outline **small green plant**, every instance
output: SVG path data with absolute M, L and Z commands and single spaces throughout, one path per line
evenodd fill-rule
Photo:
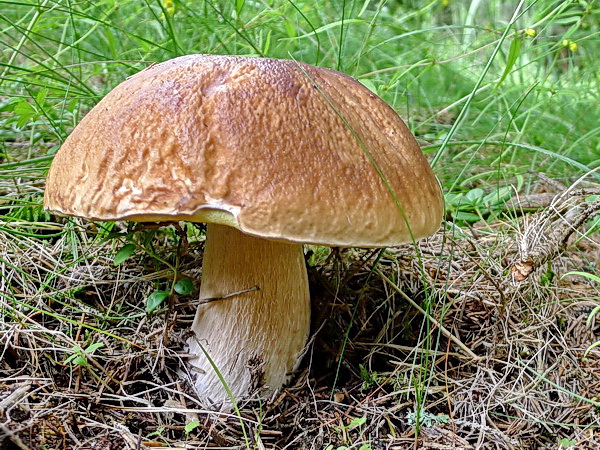
M 552 263 L 548 262 L 546 270 L 541 274 L 540 283 L 543 286 L 549 286 L 551 285 L 553 280 L 554 280 L 555 274 L 552 267 Z
M 117 266 L 121 265 L 125 261 L 132 256 L 136 249 L 137 248 L 135 244 L 130 243 L 123 246 L 116 254 L 113 260 L 114 265 Z
M 364 443 L 366 444 L 361 444 L 358 448 L 358 450 L 372 450 L 372 447 L 370 443 Z M 343 445 L 335 448 L 335 450 L 349 450 L 354 447 L 350 447 Z M 331 444 L 327 446 L 325 450 L 333 450 L 334 446 Z
M 307 263 L 309 267 L 315 267 L 322 263 L 327 259 L 331 252 L 331 250 L 327 247 L 315 245 L 309 245 L 307 255 Z
M 151 313 L 155 311 L 169 296 L 170 292 L 166 290 L 156 290 L 149 295 L 146 299 L 146 312 Z
M 190 433 L 197 428 L 200 424 L 199 420 L 196 419 L 191 421 L 186 424 L 184 429 L 186 434 L 188 434 Z
M 367 421 L 367 417 L 361 417 L 359 418 L 353 418 L 348 425 L 336 427 L 338 430 L 342 430 L 346 431 L 358 429 L 359 437 L 363 435 L 363 427 Z M 371 450 L 371 443 L 362 443 L 359 448 L 353 445 L 349 446 L 343 445 L 335 448 L 335 450 L 347 450 L 351 449 L 358 448 L 358 450 Z M 326 450 L 333 450 L 334 446 L 331 444 L 326 447 Z
M 194 286 L 192 281 L 188 279 L 184 279 L 177 281 L 174 286 L 174 291 L 179 294 L 182 295 L 186 295 L 190 294 L 193 290 Z
M 441 425 L 447 423 L 449 420 L 449 416 L 445 414 L 437 415 L 431 413 L 427 411 L 421 410 L 419 412 L 415 411 L 412 411 L 407 414 L 407 425 L 414 427 L 418 426 L 421 427 L 430 427 L 434 425 Z
M 146 312 L 151 313 L 155 310 L 170 296 L 170 290 L 160 290 L 160 289 L 152 292 L 146 299 Z M 127 243 L 118 250 L 113 259 L 114 266 L 118 266 L 122 264 L 133 255 L 138 248 L 138 245 L 133 243 Z
M 559 447 L 563 448 L 567 448 L 574 447 L 577 443 L 579 441 L 569 439 L 567 438 L 562 438 L 559 442 Z
M 512 197 L 512 191 L 510 187 L 503 187 L 495 191 L 487 194 L 482 188 L 475 188 L 463 193 L 446 193 L 445 198 L 446 206 L 454 221 L 459 222 L 475 222 L 486 219 L 490 215 L 500 210 L 505 203 Z
M 146 298 L 146 312 L 151 313 L 155 310 L 171 295 L 171 291 L 167 290 L 156 290 Z M 173 286 L 173 291 L 181 295 L 185 295 L 190 294 L 193 290 L 193 284 L 191 280 L 187 279 L 183 279 L 176 282 Z
M 382 380 L 378 373 L 375 371 L 369 371 L 363 364 L 359 364 L 359 368 L 362 380 L 363 380 L 362 389 L 365 390 L 371 389 L 371 388 L 380 384 Z
M 6 215 L 6 219 L 11 219 L 17 221 L 26 221 L 34 223 L 47 222 L 51 221 L 51 215 L 42 208 L 40 197 L 31 196 L 14 203 L 14 205 Z
M 347 425 L 342 428 L 349 430 L 351 430 L 357 428 L 362 428 L 362 427 L 366 422 L 366 417 L 362 417 L 358 418 L 353 418 L 348 425 Z
M 145 436 L 149 439 L 152 438 L 159 439 L 163 441 L 164 442 L 168 442 L 163 435 L 165 431 L 165 427 L 159 427 L 154 431 Z
M 174 274 L 173 279 L 178 281 L 171 282 L 169 287 L 165 289 L 158 289 L 152 292 L 146 299 L 146 312 L 151 313 L 161 306 L 165 300 L 175 293 L 182 295 L 189 295 L 193 290 L 194 286 L 192 281 L 188 279 L 178 279 L 177 272 L 177 265 L 178 255 L 174 266 L 157 255 L 152 245 L 152 239 L 156 233 L 156 229 L 152 228 L 141 233 L 140 244 L 132 242 L 134 231 L 130 230 L 126 233 L 115 233 L 111 237 L 115 238 L 124 236 L 129 242 L 122 246 L 116 253 L 113 259 L 114 266 L 118 266 L 134 255 L 137 250 L 141 250 L 172 270 Z M 170 236 L 177 240 L 184 233 L 182 229 L 177 229 L 179 230 Z M 168 232 L 173 231 L 168 228 L 162 228 Z
M 97 342 L 99 343 L 94 343 L 83 349 L 81 347 L 77 346 L 72 347 L 72 353 L 69 357 L 65 359 L 64 364 L 73 364 L 78 365 L 82 367 L 89 367 L 88 358 L 89 356 L 93 355 L 95 351 L 103 347 L 105 343 Z

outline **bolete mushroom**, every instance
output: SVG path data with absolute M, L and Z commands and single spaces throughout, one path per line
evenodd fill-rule
M 431 234 L 439 227 L 444 207 L 439 185 L 413 135 L 392 108 L 356 80 L 342 73 L 288 60 L 227 56 L 189 55 L 154 65 L 127 79 L 103 98 L 81 121 L 56 154 L 48 174 L 44 202 L 48 211 L 102 221 L 128 220 L 146 222 L 171 221 L 208 222 L 200 295 L 201 299 L 223 298 L 198 306 L 188 352 L 198 357 L 191 359 L 197 393 L 216 404 L 228 403 L 226 390 L 203 350 L 207 352 L 235 396 L 244 397 L 261 388 L 272 391 L 281 387 L 296 366 L 310 330 L 310 306 L 303 243 L 345 247 L 384 247 L 412 241 Z

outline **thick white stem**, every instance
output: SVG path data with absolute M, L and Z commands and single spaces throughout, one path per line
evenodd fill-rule
M 307 274 L 301 245 L 271 241 L 246 235 L 233 228 L 209 223 L 207 230 L 200 295 L 200 299 L 214 299 L 242 291 L 247 292 L 199 305 L 192 328 L 194 335 L 189 342 L 189 353 L 199 356 L 190 360 L 198 394 L 217 406 L 229 406 L 230 402 L 221 381 L 200 347 L 206 350 L 236 398 L 243 398 L 258 392 L 272 392 L 287 382 L 291 371 L 299 364 L 299 356 L 306 342 L 310 326 L 310 305 Z

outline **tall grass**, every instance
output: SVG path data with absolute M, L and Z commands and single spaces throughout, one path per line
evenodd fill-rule
M 0 2 L 2 46 L 0 81 L 2 135 L 5 151 L 11 142 L 28 143 L 26 152 L 9 150 L 9 157 L 38 156 L 53 152 L 83 114 L 121 80 L 151 63 L 190 53 L 221 53 L 290 58 L 335 68 L 359 78 L 397 109 L 424 143 L 444 143 L 438 172 L 445 184 L 466 188 L 479 182 L 511 177 L 532 170 L 551 171 L 553 175 L 580 174 L 582 169 L 565 165 L 565 157 L 591 168 L 599 164 L 599 128 L 593 114 L 588 114 L 598 101 L 597 49 L 599 24 L 596 2 L 559 2 L 543 0 L 524 2 L 511 23 L 516 6 L 505 2 L 446 2 L 442 1 L 374 2 L 324 2 L 317 8 L 310 2 L 275 1 L 265 2 L 176 2 L 168 10 L 163 1 L 107 1 L 79 3 L 47 0 L 38 2 Z M 473 179 L 469 172 L 482 166 L 493 169 Z M 490 146 L 473 142 L 499 142 Z M 526 149 L 512 144 L 527 144 Z

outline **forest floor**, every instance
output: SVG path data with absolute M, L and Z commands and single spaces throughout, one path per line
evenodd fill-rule
M 0 300 L 6 318 L 0 325 L 0 449 L 274 448 L 341 449 L 468 448 L 598 448 L 600 444 L 600 361 L 597 348 L 587 349 L 600 339 L 600 327 L 592 315 L 600 300 L 600 284 L 593 279 L 600 256 L 599 236 L 581 234 L 594 206 L 588 194 L 597 186 L 587 185 L 561 193 L 546 191 L 507 205 L 516 220 L 481 223 L 463 227 L 448 224 L 437 234 L 418 243 L 380 251 L 310 247 L 307 256 L 313 306 L 312 332 L 305 356 L 290 385 L 268 399 L 240 401 L 240 415 L 208 411 L 195 396 L 181 369 L 185 363 L 185 341 L 197 302 L 203 241 L 191 241 L 179 269 L 194 282 L 195 290 L 151 315 L 145 312 L 145 299 L 157 280 L 170 276 L 152 257 L 138 253 L 116 268 L 113 262 L 115 241 L 86 238 L 97 231 L 96 225 L 77 221 L 71 232 L 53 238 L 33 239 L 0 229 L 0 253 L 3 261 Z M 159 254 L 176 250 L 166 227 L 154 235 Z M 77 252 L 80 258 L 62 266 L 64 252 Z

